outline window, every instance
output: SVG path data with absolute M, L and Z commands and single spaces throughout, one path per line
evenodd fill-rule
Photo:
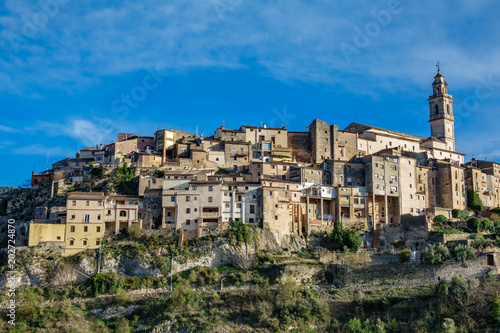
M 171 196 L 171 202 L 175 202 L 175 196 Z
M 278 216 L 275 216 L 275 220 L 278 220 Z
M 194 201 L 197 201 L 197 197 L 194 197 Z
M 89 223 L 90 217 L 90 215 L 89 214 L 85 214 L 84 217 L 84 221 L 85 223 Z
M 225 206 L 225 208 L 230 208 L 230 204 L 228 203 L 226 203 Z
M 120 210 L 119 216 L 122 217 L 126 217 L 127 215 L 126 211 L 122 210 L 121 212 Z
M 107 215 L 111 215 L 111 210 L 108 210 L 107 213 Z
M 72 246 L 74 245 L 74 241 L 72 238 L 69 242 L 69 245 Z
M 70 228 L 70 232 L 75 232 L 75 226 L 71 226 Z
M 86 226 L 84 226 L 84 232 L 88 232 L 88 227 Z
M 213 202 L 213 197 L 208 197 L 208 202 Z
M 186 196 L 186 201 L 189 202 L 190 200 L 190 196 Z
M 99 226 L 96 227 L 96 232 L 100 232 L 101 231 L 101 227 Z
M 101 215 L 97 215 L 97 220 L 101 220 Z
M 236 208 L 240 208 L 241 210 L 241 205 L 242 207 L 241 203 L 237 203 L 236 206 Z
M 191 213 L 191 209 L 190 208 L 186 208 L 186 213 L 189 214 Z
M 192 190 L 197 190 L 197 186 L 195 185 L 193 185 L 192 188 Z
M 71 215 L 71 219 L 75 219 L 75 215 Z
M 170 217 L 172 216 L 172 212 L 167 212 L 167 216 Z
M 85 238 L 82 242 L 84 247 L 85 246 L 87 245 L 87 241 Z
M 254 214 L 255 212 L 255 205 L 250 205 L 250 214 Z
M 89 206 L 89 201 L 86 201 L 86 206 Z
M 192 222 L 188 219 L 187 221 L 186 219 L 186 225 L 190 225 L 191 223 Z
M 76 201 L 72 201 L 72 206 L 76 206 Z
M 213 191 L 213 186 L 209 186 L 208 189 L 208 191 Z

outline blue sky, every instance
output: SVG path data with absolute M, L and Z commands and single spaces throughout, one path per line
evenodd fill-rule
M 0 185 L 18 186 L 30 176 L 32 170 L 44 171 L 49 153 L 49 164 L 73 154 L 79 148 L 115 140 L 119 131 L 151 136 L 158 127 L 195 131 L 196 126 L 208 136 L 225 121 L 226 127 L 237 128 L 242 124 L 286 126 L 289 130 L 304 131 L 315 117 L 338 125 L 343 128 L 353 121 L 423 136 L 430 136 L 427 102 L 438 59 L 455 101 L 457 151 L 500 162 L 500 139 L 498 133 L 500 90 L 500 21 L 496 15 L 500 10 L 499 1 L 346 1 L 263 1 L 249 0 L 165 1 L 5 0 L 0 3 L 0 153 L 3 159 Z

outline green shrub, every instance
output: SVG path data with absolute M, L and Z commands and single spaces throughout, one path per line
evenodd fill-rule
M 496 214 L 500 216 L 500 207 L 496 207 L 498 208 L 494 208 L 490 210 L 490 212 Z
M 474 239 L 471 244 L 472 247 L 478 250 L 482 253 L 484 249 L 485 249 L 488 247 L 493 245 L 494 243 L 491 239 L 485 238 L 485 237 L 481 235 L 477 235 Z
M 470 246 L 459 245 L 454 248 L 454 253 L 457 260 L 463 262 L 461 263 L 465 263 L 469 260 L 475 259 L 476 258 L 476 254 L 474 248 Z
M 482 224 L 482 222 L 479 218 L 473 217 L 472 217 L 467 220 L 467 227 L 474 231 L 475 232 L 479 232 L 481 228 Z
M 459 218 L 461 220 L 465 220 L 469 215 L 469 211 L 467 210 L 454 209 L 453 208 L 452 213 L 453 218 Z
M 443 224 L 448 222 L 448 219 L 443 215 L 438 215 L 434 217 L 433 222 L 439 225 L 443 225 Z
M 120 288 L 120 289 L 117 290 L 114 296 L 114 303 L 121 306 L 127 304 L 130 300 L 130 299 L 126 291 L 125 290 Z
M 478 195 L 474 190 L 471 189 L 467 191 L 467 199 L 469 208 L 477 212 L 482 212 L 483 208 L 482 202 Z
M 411 257 L 411 251 L 409 249 L 406 249 L 399 251 L 398 256 L 401 263 L 409 262 Z
M 341 223 L 336 222 L 334 225 L 334 229 L 330 235 L 327 235 L 327 240 L 332 243 L 333 250 L 342 250 L 346 247 L 353 252 L 357 252 L 361 246 L 362 243 L 361 238 L 358 233 L 354 230 L 347 230 L 343 228 Z
M 440 264 L 449 259 L 450 257 L 450 252 L 448 248 L 444 245 L 442 244 L 438 244 L 440 245 L 428 245 L 424 251 L 422 253 L 422 257 L 425 263 L 430 264 Z
M 115 332 L 118 333 L 128 333 L 132 332 L 128 321 L 125 317 L 121 317 L 117 319 L 115 325 Z
M 139 240 L 143 237 L 144 233 L 144 230 L 140 228 L 139 224 L 138 223 L 134 223 L 129 229 L 128 231 L 130 238 L 134 239 L 135 240 Z
M 492 315 L 493 319 L 497 321 L 500 320 L 500 299 L 498 295 L 499 294 L 496 294 L 493 299 L 491 309 L 492 307 Z
M 483 219 L 481 222 L 481 230 L 484 231 L 495 232 L 495 230 L 494 226 L 495 226 L 494 222 L 488 219 Z

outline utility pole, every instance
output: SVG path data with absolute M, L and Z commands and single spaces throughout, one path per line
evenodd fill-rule
M 172 250 L 171 256 L 170 271 L 170 290 L 172 293 L 173 289 L 173 260 L 179 257 L 180 256 L 176 256 L 174 259 L 175 247 L 175 243 L 174 241 L 174 246 Z M 174 234 L 178 237 L 178 235 L 176 230 L 172 230 Z
M 98 256 L 97 271 L 98 275 L 100 272 L 100 267 L 102 251 L 103 241 L 101 238 L 101 247 L 100 245 Z
M 223 280 L 228 276 L 224 276 L 221 280 L 220 285 L 220 289 L 222 292 L 223 288 Z

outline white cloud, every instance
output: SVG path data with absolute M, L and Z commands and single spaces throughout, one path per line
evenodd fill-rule
M 271 2 L 249 1 L 177 1 L 108 2 L 68 2 L 28 43 L 22 44 L 22 52 L 14 53 L 8 42 L 2 46 L 7 51 L 0 61 L 8 74 L 0 77 L 1 86 L 8 87 L 10 94 L 28 93 L 33 86 L 72 90 L 85 88 L 99 81 L 102 76 L 117 75 L 133 72 L 162 63 L 172 70 L 206 67 L 215 68 L 233 68 L 242 66 L 242 59 L 253 58 L 272 76 L 285 81 L 294 80 L 326 83 L 364 94 L 374 94 L 377 90 L 410 89 L 428 82 L 429 73 L 433 73 L 435 61 L 441 60 L 446 74 L 462 78 L 456 81 L 467 88 L 476 77 L 492 72 L 500 72 L 498 43 L 492 43 L 499 24 L 493 19 L 495 2 L 485 2 L 471 10 L 470 4 L 460 8 L 452 4 L 427 1 L 402 1 L 402 11 L 391 16 L 390 23 L 369 39 L 369 46 L 359 48 L 348 64 L 340 47 L 341 43 L 354 44 L 355 28 L 363 29 L 376 19 L 369 13 L 387 9 L 388 2 L 361 1 L 352 3 L 319 1 L 311 2 L 292 0 Z M 17 0 L 7 0 L 6 4 L 7 12 L 0 20 L 5 30 L 20 34 L 23 23 L 21 17 L 31 17 L 39 8 L 34 0 L 20 6 Z M 489 29 L 457 23 L 467 18 L 489 25 Z
M 68 147 L 49 147 L 38 144 L 30 145 L 16 148 L 10 151 L 10 154 L 19 155 L 25 155 L 29 156 L 40 155 L 47 156 L 47 154 L 50 156 L 74 156 L 75 150 Z
M 6 126 L 0 125 L 0 131 L 11 133 L 15 133 L 20 131 L 18 130 L 17 129 Z

